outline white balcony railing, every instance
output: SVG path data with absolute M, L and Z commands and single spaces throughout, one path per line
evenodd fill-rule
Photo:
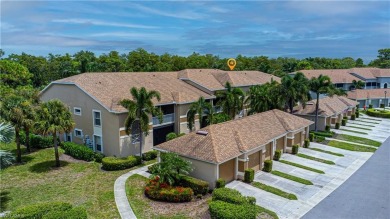
M 161 124 L 158 117 L 154 117 L 152 118 L 153 122 L 153 125 L 158 125 L 165 124 L 174 123 L 175 119 L 175 114 L 174 113 L 170 114 L 167 114 L 163 115 L 163 120 Z

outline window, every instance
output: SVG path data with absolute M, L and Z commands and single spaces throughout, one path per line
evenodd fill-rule
M 74 134 L 76 137 L 83 138 L 83 134 L 82 130 L 78 129 L 75 129 L 74 132 Z
M 76 115 L 80 115 L 81 117 L 81 108 L 77 107 L 74 107 L 74 114 Z
M 102 145 L 101 136 L 98 136 L 94 135 L 95 150 L 101 152 L 102 152 Z
M 94 123 L 95 126 L 101 126 L 101 115 L 100 111 L 93 111 Z

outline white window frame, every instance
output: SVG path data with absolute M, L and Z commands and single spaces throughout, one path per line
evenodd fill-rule
M 83 132 L 82 129 L 79 129 L 75 128 L 74 131 L 74 136 L 78 138 L 83 138 L 84 134 L 83 136 Z M 81 135 L 77 135 L 77 131 L 80 131 L 81 133 Z
M 82 115 L 82 111 L 80 107 L 74 107 L 73 110 L 74 115 L 82 116 L 80 115 Z M 81 113 L 76 113 L 76 110 L 79 110 L 80 112 Z
M 102 114 L 100 110 L 92 110 L 93 125 L 96 127 L 101 127 L 102 125 Z M 96 125 L 95 122 L 95 112 L 98 112 L 100 115 L 100 125 Z
M 68 134 L 70 138 L 70 142 L 73 142 L 73 139 L 72 132 L 68 132 L 70 133 L 64 133 L 64 141 L 68 142 L 67 140 Z
M 95 135 L 94 133 L 93 138 L 93 144 L 94 150 L 98 152 L 103 153 L 103 139 L 101 135 Z M 101 141 L 101 149 L 99 152 L 97 149 L 95 138 L 95 136 L 100 137 Z

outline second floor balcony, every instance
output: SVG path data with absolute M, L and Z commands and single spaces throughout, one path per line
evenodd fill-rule
M 173 123 L 175 122 L 175 114 L 173 113 L 169 114 L 167 114 L 163 115 L 163 120 L 161 124 L 158 117 L 152 117 L 153 126 L 162 125 Z

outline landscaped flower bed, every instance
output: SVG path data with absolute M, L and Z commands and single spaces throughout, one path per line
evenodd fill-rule
M 381 110 L 373 109 L 369 109 L 366 111 L 367 115 L 375 117 L 386 118 L 390 118 L 390 111 L 388 110 Z
M 159 183 L 159 179 L 160 178 L 156 177 L 153 179 L 151 179 L 145 188 L 145 195 L 150 198 L 156 200 L 171 202 L 187 202 L 191 201 L 194 194 L 192 189 L 190 188 L 183 187 L 179 186 L 170 186 L 169 184 L 165 183 Z

